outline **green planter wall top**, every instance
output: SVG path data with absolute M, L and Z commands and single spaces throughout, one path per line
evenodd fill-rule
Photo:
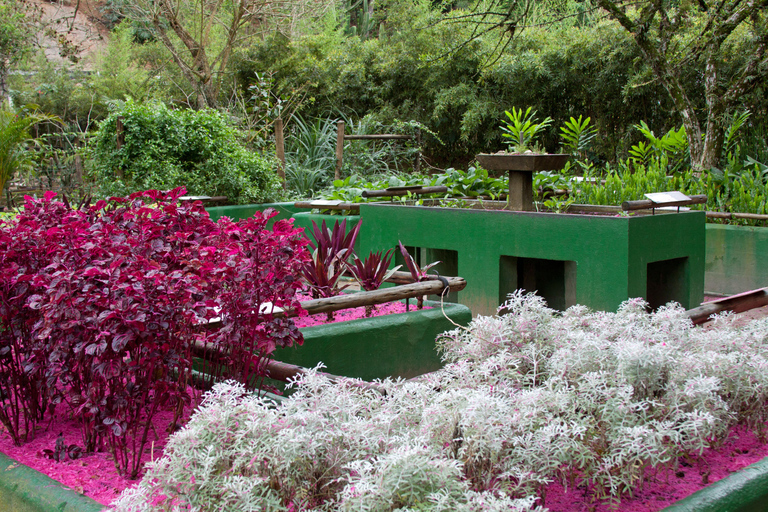
M 105 508 L 97 502 L 64 486 L 60 483 L 0 453 L 0 512 L 97 512 Z
M 224 216 L 226 216 L 234 221 L 252 217 L 256 211 L 263 211 L 269 208 L 275 209 L 278 213 L 271 221 L 270 226 L 275 220 L 292 218 L 290 217 L 301 210 L 295 207 L 293 202 L 282 202 L 278 203 L 267 203 L 243 205 L 236 205 L 213 207 L 205 208 L 213 222 Z
M 564 309 L 577 303 L 598 310 L 614 311 L 627 298 L 645 297 L 654 308 L 674 299 L 687 309 L 700 305 L 703 295 L 705 230 L 705 213 L 701 211 L 649 215 L 617 216 L 541 213 L 412 206 L 379 203 L 361 205 L 361 218 L 366 232 L 360 243 L 362 253 L 390 249 L 400 241 L 412 250 L 423 263 L 440 260 L 444 268 L 442 274 L 463 276 L 468 286 L 458 294 L 457 301 L 468 306 L 476 314 L 493 315 L 509 293 L 519 288 L 540 293 L 555 309 Z

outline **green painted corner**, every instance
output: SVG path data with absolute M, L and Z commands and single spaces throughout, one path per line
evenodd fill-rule
M 713 484 L 664 509 L 663 512 L 763 512 L 768 511 L 768 458 L 765 458 Z
M 278 203 L 270 203 L 243 205 L 236 205 L 213 207 L 205 208 L 213 222 L 225 216 L 234 221 L 252 217 L 256 211 L 263 211 L 269 208 L 276 210 L 278 213 L 275 217 L 271 219 L 270 223 L 282 219 L 289 219 L 294 214 L 302 210 L 296 208 L 292 202 L 282 202 Z
M 64 486 L 60 483 L 39 472 L 17 462 L 4 454 L 0 453 L 0 512 L 97 512 L 105 509 L 103 505 Z
M 597 310 L 613 311 L 626 299 L 639 296 L 648 298 L 648 266 L 657 262 L 672 262 L 651 267 L 651 275 L 659 277 L 653 297 L 674 299 L 687 308 L 697 306 L 703 298 L 705 221 L 704 212 L 689 212 L 625 217 L 443 208 L 381 204 L 362 204 L 361 211 L 365 232 L 360 249 L 364 253 L 392 248 L 400 241 L 407 247 L 420 248 L 425 255 L 439 251 L 455 260 L 449 263 L 467 282 L 467 287 L 458 294 L 457 301 L 468 306 L 475 314 L 494 315 L 506 295 L 519 288 L 538 292 L 545 297 L 550 305 L 560 309 L 579 303 Z
M 456 328 L 443 314 L 438 303 L 425 302 L 434 309 L 415 310 L 415 299 L 409 302 L 414 311 L 404 313 L 303 328 L 304 342 L 303 346 L 278 349 L 273 354 L 273 359 L 304 367 L 315 367 L 320 361 L 324 364 L 328 373 L 367 380 L 381 379 L 392 377 L 410 378 L 439 369 L 443 364 L 435 347 L 435 339 L 444 332 Z M 444 313 L 456 324 L 465 326 L 472 320 L 472 313 L 466 306 L 455 304 L 445 304 Z

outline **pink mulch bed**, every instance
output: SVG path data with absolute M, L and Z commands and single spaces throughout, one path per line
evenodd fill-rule
M 562 485 L 552 484 L 547 487 L 545 505 L 553 512 L 614 512 L 618 510 L 622 512 L 653 512 L 661 510 L 705 487 L 710 484 L 720 480 L 739 470 L 768 456 L 768 445 L 760 442 L 755 435 L 740 427 L 736 427 L 730 433 L 728 440 L 719 449 L 706 449 L 701 457 L 693 457 L 679 460 L 678 468 L 663 468 L 657 471 L 651 469 L 646 471 L 646 482 L 633 498 L 622 500 L 619 509 L 606 503 L 592 504 L 582 489 L 564 489 Z
M 126 488 L 138 482 L 121 477 L 118 473 L 110 453 L 106 451 L 93 453 L 79 459 L 57 462 L 44 457 L 43 450 L 48 449 L 53 450 L 59 433 L 63 433 L 65 445 L 75 444 L 82 447 L 81 432 L 78 422 L 70 420 L 62 421 L 58 419 L 49 429 L 47 421 L 38 426 L 35 439 L 19 447 L 14 446 L 10 437 L 4 430 L 0 433 L 0 452 L 60 482 L 66 486 L 105 505 L 109 504 Z M 154 429 L 150 431 L 146 448 L 142 456 L 142 461 L 146 462 L 161 456 L 168 437 L 166 429 L 173 418 L 172 411 L 160 411 L 153 420 Z

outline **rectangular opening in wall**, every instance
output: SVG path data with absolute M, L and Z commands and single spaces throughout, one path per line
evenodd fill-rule
M 500 263 L 499 304 L 505 302 L 508 294 L 520 289 L 530 292 L 534 292 L 545 299 L 549 307 L 558 310 L 563 311 L 576 303 L 576 262 L 567 260 L 555 260 L 501 256 Z
M 405 246 L 405 247 L 421 268 L 435 261 L 441 261 L 438 265 L 431 267 L 428 273 L 432 275 L 438 275 L 449 277 L 454 277 L 458 276 L 458 252 L 453 250 Z M 409 271 L 400 250 L 396 246 L 393 266 L 402 265 L 399 270 L 405 272 Z M 445 298 L 446 302 L 458 302 L 458 296 L 459 292 L 451 292 Z M 429 300 L 440 300 L 439 295 L 431 295 L 426 298 Z
M 689 299 L 688 258 L 684 257 L 648 263 L 647 268 L 647 278 L 646 299 L 651 309 L 655 310 L 671 301 L 679 302 L 685 308 L 690 308 Z

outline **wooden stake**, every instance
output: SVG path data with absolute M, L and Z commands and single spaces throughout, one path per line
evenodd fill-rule
M 283 120 L 279 117 L 275 122 L 275 135 L 276 153 L 277 157 L 280 162 L 278 166 L 278 174 L 282 182 L 284 190 L 286 187 L 286 182 L 284 169 L 285 165 L 284 135 L 283 124 Z
M 344 121 L 337 121 L 337 134 L 336 155 L 336 159 L 335 180 L 340 179 L 343 160 L 344 135 L 345 129 L 345 125 Z

